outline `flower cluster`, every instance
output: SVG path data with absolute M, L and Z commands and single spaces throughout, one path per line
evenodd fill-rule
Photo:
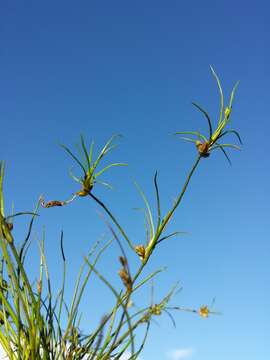
M 231 164 L 230 159 L 224 148 L 231 148 L 235 149 L 240 150 L 240 147 L 234 144 L 226 143 L 220 143 L 219 141 L 225 136 L 229 134 L 234 134 L 237 138 L 241 145 L 242 143 L 239 133 L 233 129 L 225 130 L 227 125 L 230 120 L 232 109 L 232 105 L 236 89 L 237 89 L 239 83 L 238 81 L 232 90 L 228 106 L 224 107 L 224 98 L 222 89 L 221 84 L 219 78 L 212 67 L 211 68 L 212 73 L 216 80 L 219 89 L 220 97 L 220 111 L 218 123 L 217 127 L 215 131 L 213 131 L 212 123 L 211 119 L 209 115 L 201 106 L 194 102 L 192 103 L 205 117 L 208 123 L 209 131 L 208 137 L 205 136 L 198 131 L 192 131 L 176 132 L 175 135 L 192 135 L 196 137 L 196 138 L 185 137 L 181 136 L 182 139 L 191 142 L 195 143 L 198 152 L 200 156 L 205 158 L 209 157 L 211 151 L 218 149 L 222 151 L 226 158 Z

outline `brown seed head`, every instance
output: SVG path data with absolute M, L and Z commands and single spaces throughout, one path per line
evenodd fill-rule
M 203 143 L 199 142 L 196 143 L 196 146 L 200 155 L 203 157 L 208 157 L 210 155 L 208 151 L 210 146 L 209 141 L 208 143 L 207 141 Z
M 152 306 L 151 309 L 151 313 L 154 315 L 161 315 L 161 307 L 158 305 L 156 304 Z
M 45 208 L 47 208 L 59 206 L 64 206 L 65 204 L 65 202 L 56 200 L 51 200 L 53 201 L 50 201 L 46 203 L 42 204 L 41 202 L 41 205 Z
M 141 260 L 144 260 L 145 256 L 145 249 L 144 245 L 138 245 L 136 246 L 135 247 L 135 251 L 139 256 Z
M 7 225 L 8 230 L 11 231 L 13 230 L 13 223 L 6 223 Z
M 206 318 L 209 316 L 210 311 L 208 307 L 209 306 L 201 306 L 198 312 L 201 317 Z
M 119 256 L 119 260 L 123 267 L 126 267 L 127 265 L 127 259 L 123 256 Z
M 127 289 L 129 291 L 131 291 L 132 286 L 132 282 L 130 277 L 126 269 L 125 268 L 121 268 L 119 271 L 119 275 L 124 285 Z

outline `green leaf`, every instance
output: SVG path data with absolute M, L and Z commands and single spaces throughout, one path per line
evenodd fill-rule
M 95 175 L 96 178 L 102 174 L 108 169 L 112 167 L 119 166 L 126 166 L 129 164 L 121 163 L 113 163 L 111 164 L 110 164 L 101 170 L 97 173 Z
M 99 163 L 102 158 L 111 150 L 117 146 L 115 145 L 111 145 L 112 142 L 116 137 L 120 137 L 120 135 L 113 135 L 108 141 L 103 148 L 100 153 L 93 166 L 93 169 L 95 169 Z
M 143 213 L 144 218 L 144 222 L 146 237 L 148 243 L 151 239 L 152 230 L 151 229 L 151 223 L 149 215 L 145 208 L 133 208 L 133 210 L 139 211 Z
M 242 149 L 238 146 L 233 144 L 222 144 L 216 143 L 217 145 L 212 147 L 211 149 L 215 149 L 217 147 L 221 147 L 219 146 L 224 147 L 232 148 L 237 150 L 241 150 Z
M 64 149 L 75 161 L 80 166 L 83 171 L 84 175 L 87 176 L 87 174 L 86 170 L 84 166 L 78 158 L 73 154 L 69 148 L 62 144 L 59 145 L 64 148 Z
M 158 218 L 157 223 L 157 227 L 158 229 L 160 224 L 161 218 L 161 213 L 160 200 L 158 184 L 157 179 L 157 174 L 158 176 L 157 170 L 154 177 L 154 184 L 156 197 L 157 205 L 157 212 Z
M 4 216 L 4 205 L 3 188 L 3 183 L 5 168 L 5 163 L 1 161 L 0 164 L 0 205 L 1 215 Z
M 232 165 L 231 161 L 227 153 L 223 148 L 224 147 L 220 147 L 220 149 L 223 153 L 230 165 Z
M 206 142 L 207 140 L 207 138 L 203 135 L 196 131 L 185 131 L 183 132 L 176 132 L 175 135 L 194 135 L 201 139 L 202 140 Z
M 89 158 L 86 147 L 84 140 L 83 135 L 81 135 L 81 141 L 82 149 L 83 149 L 86 160 L 88 167 L 88 171 L 90 171 L 91 166 Z
M 5 220 L 8 220 L 15 217 L 25 215 L 39 216 L 40 215 L 34 212 L 19 212 L 17 213 L 16 213 L 6 217 Z
M 144 193 L 138 184 L 135 181 L 135 186 L 136 186 L 144 202 L 147 209 L 147 211 L 149 218 L 150 232 L 150 237 L 152 238 L 155 232 L 155 226 L 154 228 L 153 218 L 150 206 L 145 194 Z
M 168 235 L 161 238 L 157 241 L 157 244 L 167 239 L 178 235 L 183 235 L 188 233 L 184 232 L 180 232 L 176 231 L 178 232 L 174 232 Z
M 89 161 L 91 165 L 92 162 L 93 152 L 94 142 L 95 141 L 92 141 L 90 146 L 89 155 Z
M 237 82 L 233 88 L 233 89 L 231 93 L 229 105 L 230 108 L 232 108 L 232 105 L 235 93 L 236 90 L 239 85 L 240 81 L 237 81 Z
M 217 138 L 219 139 L 226 135 L 230 133 L 232 133 L 236 135 L 238 139 L 240 144 L 242 145 L 243 144 L 240 136 L 238 132 L 234 130 L 228 130 L 224 132 Z
M 196 145 L 197 142 L 198 141 L 190 138 L 185 137 L 181 137 L 182 140 L 189 142 L 195 143 Z
M 211 65 L 210 64 L 210 68 L 214 77 L 215 77 L 218 87 L 220 95 L 220 113 L 218 125 L 222 121 L 224 109 L 224 98 L 222 89 L 221 84 L 219 78 Z
M 70 168 L 69 173 L 70 177 L 71 176 L 73 180 L 81 184 L 84 182 L 79 178 L 74 175 L 71 170 Z
M 209 130 L 209 140 L 212 136 L 212 126 L 210 117 L 208 113 L 199 105 L 194 102 L 191 103 L 200 111 L 204 114 L 208 122 Z
M 107 187 L 112 190 L 113 188 L 109 183 L 97 180 L 96 179 L 96 183 L 100 184 L 106 187 Z

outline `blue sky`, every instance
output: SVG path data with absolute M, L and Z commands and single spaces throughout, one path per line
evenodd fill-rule
M 220 77 L 227 97 L 236 81 L 240 80 L 232 115 L 233 127 L 241 133 L 244 144 L 241 152 L 230 151 L 233 166 L 229 166 L 221 153 L 214 153 L 201 163 L 171 226 L 172 230 L 188 231 L 188 236 L 172 239 L 160 246 L 151 262 L 149 270 L 165 265 L 169 268 L 155 282 L 156 301 L 179 279 L 184 289 L 171 301 L 173 305 L 197 307 L 216 298 L 215 308 L 224 314 L 204 320 L 186 313 L 175 313 L 177 328 L 172 327 L 167 317 L 158 318 L 159 325 L 154 325 L 142 360 L 184 359 L 201 360 L 232 359 L 263 360 L 269 357 L 269 285 L 269 158 L 269 113 L 267 105 L 269 98 L 269 4 L 265 1 L 209 1 L 188 3 L 183 1 L 94 1 L 5 2 L 0 5 L 0 96 L 1 158 L 7 162 L 6 203 L 10 210 L 13 200 L 17 211 L 32 210 L 41 192 L 48 199 L 66 199 L 77 189 L 67 173 L 73 164 L 60 147 L 59 142 L 75 147 L 82 132 L 89 143 L 93 138 L 98 148 L 113 134 L 122 134 L 119 147 L 110 156 L 110 160 L 129 163 L 128 168 L 111 169 L 103 178 L 113 183 L 114 191 L 97 188 L 96 193 L 114 210 L 134 241 L 143 235 L 143 219 L 131 209 L 142 204 L 133 184 L 134 178 L 153 200 L 152 180 L 155 170 L 159 171 L 163 211 L 169 208 L 196 156 L 194 147 L 171 136 L 175 131 L 208 129 L 204 120 L 190 103 L 196 100 L 209 111 L 213 119 L 217 118 L 219 101 L 217 88 L 208 65 L 213 65 Z M 57 286 L 61 278 L 61 266 L 59 251 L 59 234 L 63 228 L 71 285 L 83 256 L 100 236 L 109 237 L 108 231 L 97 213 L 97 206 L 87 198 L 63 208 L 43 210 L 34 230 L 32 251 L 34 255 L 44 226 L 46 233 L 46 247 L 49 265 Z M 97 308 L 108 293 L 98 284 L 92 284 L 82 305 L 87 314 L 83 324 L 86 330 L 89 321 L 97 321 L 103 310 Z M 117 246 L 113 245 L 99 267 L 117 281 Z M 22 218 L 16 224 L 18 242 L 22 240 L 26 225 Z M 33 256 L 28 259 L 34 278 L 36 261 Z M 142 299 L 148 301 L 150 289 L 146 289 Z

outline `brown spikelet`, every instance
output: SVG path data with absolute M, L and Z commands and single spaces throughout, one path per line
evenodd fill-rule
M 151 313 L 154 315 L 161 315 L 161 306 L 156 304 L 154 305 L 152 305 L 150 311 L 151 309 Z
M 65 202 L 63 201 L 54 200 L 47 202 L 48 203 L 42 202 L 41 205 L 42 207 L 47 208 L 60 206 L 64 206 L 65 204 Z
M 208 153 L 210 145 L 209 142 L 205 141 L 207 142 L 202 143 L 198 142 L 196 145 L 197 148 L 199 153 L 202 157 L 208 157 L 209 155 L 209 151 Z
M 132 289 L 132 281 L 126 269 L 125 268 L 121 268 L 118 273 L 122 281 L 128 292 L 130 292 Z
M 119 256 L 119 260 L 122 266 L 125 267 L 127 266 L 127 259 L 123 256 Z
M 145 249 L 144 245 L 138 245 L 136 246 L 135 247 L 135 251 L 139 256 L 141 260 L 144 260 L 145 256 Z
M 13 230 L 13 223 L 6 223 L 8 230 L 11 231 Z
M 202 305 L 204 306 L 201 306 L 198 312 L 201 317 L 206 318 L 209 316 L 210 311 L 208 307 L 209 306 Z

